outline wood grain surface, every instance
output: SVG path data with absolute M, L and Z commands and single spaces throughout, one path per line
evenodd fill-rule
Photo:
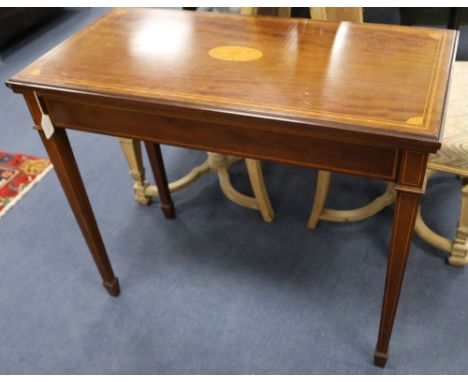
M 208 105 L 217 109 L 268 115 L 283 118 L 304 120 L 313 124 L 328 123 L 346 126 L 352 130 L 387 130 L 398 136 L 415 135 L 434 140 L 439 139 L 447 82 L 452 62 L 452 52 L 456 44 L 456 32 L 448 30 L 367 24 L 341 23 L 266 17 L 248 17 L 233 15 L 135 8 L 114 10 L 80 33 L 69 39 L 12 78 L 9 83 L 34 85 L 40 87 L 82 90 L 91 93 L 119 95 L 125 97 L 197 105 Z M 226 61 L 211 57 L 208 51 L 221 46 L 238 46 L 256 49 L 262 53 L 261 58 L 250 61 Z

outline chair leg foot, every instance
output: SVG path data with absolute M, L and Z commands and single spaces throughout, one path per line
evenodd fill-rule
M 462 182 L 462 195 L 461 202 L 460 215 L 455 238 L 448 259 L 448 264 L 456 266 L 463 266 L 468 265 L 468 183 L 468 179 L 463 177 Z
M 468 227 L 464 226 L 458 226 L 456 236 L 452 246 L 449 257 L 447 258 L 447 262 L 449 265 L 462 267 L 468 265 Z
M 467 249 L 464 245 L 464 247 L 461 251 L 456 248 L 457 243 L 455 243 L 451 255 L 447 257 L 447 264 L 449 265 L 463 267 L 467 265 L 468 265 L 468 254 Z
M 114 278 L 111 282 L 103 282 L 103 285 L 107 291 L 111 296 L 116 297 L 120 294 L 120 287 L 118 278 Z
M 126 138 L 119 138 L 119 143 L 127 161 L 130 174 L 133 180 L 133 191 L 136 202 L 142 205 L 148 205 L 151 200 L 151 198 L 145 194 L 148 187 L 148 185 L 145 179 L 145 170 L 143 165 L 140 141 Z

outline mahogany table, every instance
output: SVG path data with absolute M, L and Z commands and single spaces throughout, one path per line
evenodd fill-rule
M 161 143 L 340 172 L 396 182 L 397 193 L 380 325 L 374 361 L 379 367 L 385 365 L 416 215 L 425 186 L 425 173 L 428 154 L 440 148 L 450 72 L 457 43 L 457 31 L 371 24 L 334 23 L 295 19 L 259 17 L 147 9 L 116 9 L 46 54 L 8 81 L 6 86 L 23 95 L 40 136 L 45 146 L 108 292 L 115 297 L 119 294 L 119 284 L 111 266 L 66 134 L 67 129 L 139 139 L 145 142 L 160 193 L 161 205 L 166 217 L 175 217 L 159 146 Z

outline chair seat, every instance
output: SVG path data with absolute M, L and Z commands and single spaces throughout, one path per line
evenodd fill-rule
M 468 176 L 468 62 L 455 62 L 452 75 L 444 133 L 442 147 L 436 154 L 431 154 L 429 158 L 428 168 L 434 170 L 458 174 L 464 176 Z

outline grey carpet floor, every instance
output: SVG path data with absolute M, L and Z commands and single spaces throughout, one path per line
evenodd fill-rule
M 269 163 L 263 165 L 267 184 L 277 216 L 272 224 L 264 223 L 257 212 L 236 206 L 224 198 L 214 176 L 205 177 L 190 189 L 174 194 L 178 218 L 172 221 L 164 220 L 157 202 L 145 208 L 134 203 L 126 164 L 115 139 L 94 135 L 69 133 L 113 266 L 121 282 L 121 297 L 111 299 L 100 285 L 100 279 L 53 171 L 22 199 L 0 222 L 0 373 L 325 373 L 393 374 L 398 373 L 468 373 L 468 271 L 444 265 L 444 254 L 414 238 L 392 340 L 390 359 L 384 371 L 371 365 L 377 335 L 392 214 L 392 207 L 365 221 L 351 224 L 322 223 L 315 232 L 305 229 L 317 178 L 314 170 Z M 103 13 L 102 8 L 70 11 L 5 54 L 0 71 L 0 82 Z M 0 150 L 45 155 L 21 97 L 0 86 Z M 459 210 L 459 183 L 453 176 L 439 175 L 430 181 L 422 210 L 428 224 L 443 234 L 453 235 Z M 329 205 L 336 208 L 353 208 L 370 200 L 384 190 L 384 183 L 338 174 L 334 179 Z M 170 179 L 175 179 L 205 158 L 202 152 L 163 147 Z M 241 191 L 250 192 L 242 162 L 233 167 L 233 182 Z

